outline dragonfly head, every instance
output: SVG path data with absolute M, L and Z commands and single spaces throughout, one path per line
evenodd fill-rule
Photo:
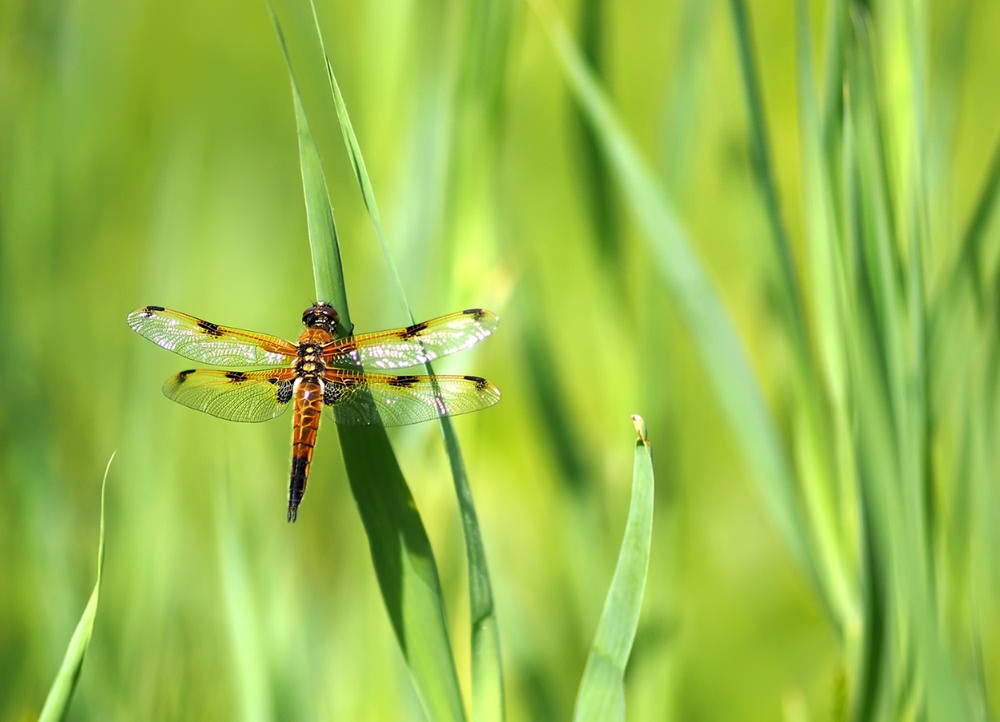
M 318 302 L 303 313 L 303 324 L 308 328 L 320 328 L 332 332 L 335 328 L 339 320 L 339 316 L 333 307 L 323 302 Z

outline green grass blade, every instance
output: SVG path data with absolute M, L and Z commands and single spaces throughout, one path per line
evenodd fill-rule
M 804 306 L 795 268 L 789 238 L 781 213 L 777 185 L 772 167 L 770 145 L 767 134 L 762 94 L 756 68 L 747 9 L 743 0 L 729 0 L 736 32 L 742 78 L 748 107 L 751 139 L 751 151 L 772 232 L 772 240 L 782 282 L 783 308 L 789 316 L 790 330 L 800 356 L 807 357 L 805 349 L 807 339 L 802 310 Z
M 54 722 L 65 719 L 75 689 L 78 682 L 92 633 L 98 606 L 104 558 L 105 540 L 105 525 L 104 502 L 107 476 L 115 454 L 112 454 L 105 471 L 101 491 L 101 511 L 98 553 L 97 576 L 94 588 L 80 620 L 71 638 L 61 666 L 51 687 L 40 715 L 39 722 Z
M 458 499 L 466 547 L 470 592 L 473 718 L 479 722 L 504 719 L 504 696 L 498 625 L 482 537 L 462 454 L 453 422 L 449 417 L 442 417 L 440 425 Z M 412 324 L 416 323 L 392 257 L 381 221 L 377 202 L 358 141 L 326 50 L 314 2 L 310 0 L 315 27 L 324 59 L 328 78 L 345 144 L 364 200 L 399 297 Z M 429 375 L 435 373 L 429 361 L 425 366 Z
M 1000 138 L 993 152 L 991 164 L 976 206 L 963 237 L 960 255 L 951 277 L 948 292 L 954 292 L 961 278 L 967 276 L 972 283 L 975 290 L 975 300 L 981 304 L 985 301 L 980 286 L 979 269 L 983 252 L 982 247 L 991 218 L 1000 198 Z M 995 299 L 1000 285 L 1000 271 L 995 271 L 991 278 L 988 297 Z
M 808 540 L 800 518 L 792 473 L 773 420 L 765 403 L 741 342 L 731 321 L 659 186 L 575 47 L 564 25 L 544 3 L 536 2 L 534 6 L 547 30 L 573 92 L 595 128 L 603 150 L 616 173 L 626 198 L 648 241 L 665 284 L 678 306 L 704 363 L 722 408 L 746 457 L 755 471 L 781 533 L 812 582 L 820 587 L 809 552 Z
M 282 30 L 270 0 L 268 6 L 286 63 L 292 88 L 296 120 L 301 169 L 315 282 L 318 300 L 330 303 L 336 308 L 340 316 L 339 332 L 348 333 L 351 325 L 336 226 L 318 148 L 310 128 Z
M 337 426 L 346 470 L 369 542 L 374 568 L 393 628 L 427 718 L 436 722 L 466 719 L 447 631 L 440 580 L 428 537 L 384 429 Z M 335 301 L 343 326 L 351 327 L 334 218 L 317 147 L 309 128 L 278 19 L 271 8 L 272 18 L 287 61 L 293 90 L 299 136 L 300 155 L 318 298 Z
M 804 508 L 808 509 L 818 567 L 834 603 L 835 621 L 842 636 L 849 628 L 856 628 L 859 612 L 854 589 L 854 574 L 849 567 L 852 532 L 839 505 L 853 494 L 852 464 L 847 456 L 849 403 L 843 325 L 839 305 L 844 260 L 836 226 L 832 180 L 836 175 L 823 148 L 823 128 L 814 79 L 807 2 L 800 0 L 797 4 L 797 85 L 800 113 L 800 134 L 809 280 L 808 289 L 813 322 L 811 330 L 818 349 L 814 359 L 805 347 L 806 356 L 799 357 L 798 405 L 793 426 Z
M 469 581 L 471 635 L 473 719 L 477 722 L 502 721 L 505 717 L 505 701 L 499 628 L 483 542 L 456 432 L 450 419 L 443 419 L 441 426 L 458 499 L 465 540 Z
M 600 152 L 593 128 L 582 115 L 582 110 L 576 107 L 574 122 L 578 127 L 578 151 L 576 155 L 580 166 L 581 181 L 587 198 L 585 206 L 590 212 L 594 239 L 603 260 L 609 264 L 609 270 L 620 283 L 622 258 L 620 225 L 614 198 L 612 180 L 605 158 Z M 581 49 L 588 63 L 598 77 L 603 75 L 602 33 L 607 26 L 605 19 L 606 9 L 604 0 L 584 0 L 581 6 L 580 23 Z
M 373 562 L 386 608 L 428 721 L 465 720 L 455 666 L 447 633 L 440 582 L 429 540 L 414 501 L 384 430 L 380 428 L 337 426 L 350 485 L 368 537 Z
M 642 417 L 633 416 L 639 435 L 635 448 L 632 494 L 628 519 L 619 558 L 578 694 L 574 716 L 575 722 L 606 722 L 625 719 L 623 678 L 638 624 L 648 567 L 652 528 L 654 485 L 651 451 Z
M 358 141 L 351 122 L 325 46 L 314 2 L 310 0 L 310 5 L 317 35 L 324 60 L 328 79 L 335 104 L 343 137 L 364 201 L 381 246 L 398 295 L 412 323 L 416 322 L 409 308 L 397 270 L 389 251 L 387 239 L 381 221 L 377 204 Z

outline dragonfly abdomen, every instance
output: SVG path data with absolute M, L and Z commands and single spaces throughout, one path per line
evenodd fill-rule
M 295 414 L 293 430 L 292 461 L 289 490 L 288 522 L 294 522 L 297 517 L 297 509 L 303 498 L 308 478 L 310 465 L 323 407 L 323 388 L 321 383 L 313 378 L 298 381 L 295 397 Z

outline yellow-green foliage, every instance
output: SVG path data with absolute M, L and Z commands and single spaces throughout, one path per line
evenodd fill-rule
M 508 720 L 569 720 L 620 549 L 631 489 L 632 413 L 648 423 L 658 485 L 645 599 L 624 687 L 628 720 L 833 717 L 962 719 L 988 709 L 987 689 L 997 689 L 997 369 L 997 235 L 995 205 L 1000 11 L 995 5 L 914 2 L 810 3 L 801 28 L 791 3 L 718 1 L 430 2 L 319 2 L 327 50 L 353 123 L 408 302 L 417 320 L 475 306 L 500 314 L 499 333 L 434 369 L 488 377 L 504 392 L 498 407 L 455 420 L 490 565 L 504 664 Z M 301 313 L 315 298 L 294 112 L 285 63 L 265 4 L 151 0 L 61 3 L 14 0 L 0 6 L 0 489 L 0 720 L 36 718 L 92 589 L 101 474 L 111 452 L 101 604 L 70 718 L 82 720 L 420 720 L 422 714 L 382 600 L 334 429 L 323 427 L 297 524 L 285 524 L 289 422 L 233 425 L 168 402 L 158 388 L 187 363 L 131 334 L 124 315 L 142 304 L 160 304 L 224 324 L 295 338 Z M 345 151 L 307 1 L 276 2 L 335 210 L 352 321 L 359 333 L 408 323 Z M 465 540 L 439 426 L 426 424 L 389 433 L 435 553 L 460 682 L 471 709 Z M 575 54 L 582 49 L 599 68 L 592 78 Z

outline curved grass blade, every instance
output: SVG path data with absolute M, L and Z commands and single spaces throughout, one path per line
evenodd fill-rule
M 785 452 L 738 335 L 667 200 L 572 41 L 564 25 L 543 0 L 531 0 L 554 46 L 573 93 L 597 131 L 597 136 L 623 188 L 624 195 L 648 241 L 664 281 L 685 320 L 737 440 L 756 473 L 777 524 L 786 542 L 829 608 L 833 606 L 817 576 L 806 531 L 801 520 L 792 472 Z
M 466 547 L 470 594 L 473 718 L 479 722 L 504 720 L 504 692 L 498 624 L 482 537 L 459 443 L 451 417 L 442 417 L 439 422 L 448 457 L 460 510 Z M 403 287 L 389 249 L 374 193 L 357 138 L 325 47 L 314 0 L 310 0 L 313 18 L 344 140 L 364 200 L 399 297 L 411 324 L 417 323 L 407 301 Z M 431 362 L 425 364 L 428 374 L 434 374 Z
M 430 721 L 458 721 L 466 719 L 447 631 L 440 582 L 430 543 L 413 499 L 383 428 L 337 425 L 347 475 L 369 542 L 373 563 L 386 608 L 426 716 Z M 269 1 L 272 19 L 287 62 L 292 86 L 299 136 L 300 158 L 318 298 L 333 300 L 345 330 L 351 326 L 335 223 L 318 149 L 312 136 L 277 17 Z
M 94 588 L 80 620 L 71 638 L 61 666 L 51 687 L 40 715 L 39 722 L 54 722 L 65 719 L 76 686 L 79 678 L 92 633 L 97 610 L 103 569 L 105 524 L 104 504 L 107 475 L 115 454 L 112 454 L 105 471 L 101 492 L 101 509 L 98 554 L 97 577 Z
M 632 494 L 628 519 L 618 562 L 578 694 L 574 717 L 575 722 L 608 722 L 625 719 L 623 678 L 637 628 L 647 573 L 651 539 L 654 489 L 654 477 L 651 458 L 651 449 L 643 420 L 637 416 L 632 416 L 639 436 L 636 442 Z

